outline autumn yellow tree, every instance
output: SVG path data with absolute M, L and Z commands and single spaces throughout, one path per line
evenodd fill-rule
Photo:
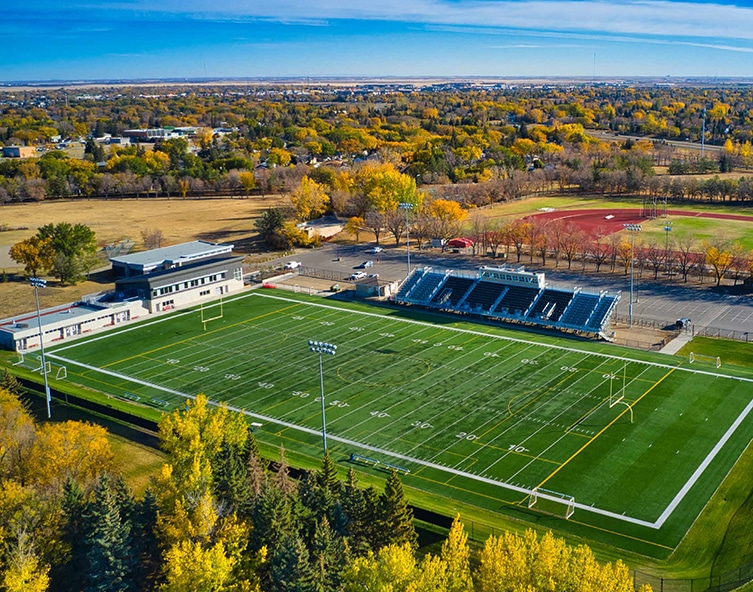
M 250 171 L 241 171 L 238 177 L 246 196 L 248 196 L 252 190 L 256 187 L 256 179 L 254 173 Z
M 54 252 L 50 238 L 41 238 L 36 235 L 13 245 L 9 252 L 11 258 L 18 263 L 24 265 L 25 273 L 29 276 L 36 276 L 40 272 L 48 269 L 52 266 L 54 257 Z
M 299 184 L 290 195 L 291 201 L 295 210 L 297 219 L 304 221 L 311 220 L 319 217 L 327 211 L 330 201 L 329 197 L 324 186 L 318 183 L 307 176 L 304 176 Z
M 349 218 L 346 224 L 345 229 L 347 233 L 355 237 L 356 242 L 358 242 L 361 233 L 365 225 L 365 221 L 362 217 L 354 216 Z
M 435 237 L 443 239 L 450 239 L 458 233 L 460 223 L 466 216 L 466 212 L 457 201 L 441 199 L 436 199 L 429 202 L 426 207 L 426 211 L 433 222 Z
M 706 244 L 705 249 L 706 263 L 712 267 L 716 281 L 718 287 L 726 274 L 730 269 L 733 263 L 732 250 L 721 244 Z
M 31 447 L 28 457 L 23 459 L 22 466 L 23 475 L 26 481 L 38 487 L 47 487 L 59 492 L 68 478 L 84 486 L 90 483 L 101 473 L 113 469 L 113 461 L 114 457 L 105 428 L 93 424 L 75 421 L 67 421 L 62 423 L 42 424 L 37 427 L 36 437 Z

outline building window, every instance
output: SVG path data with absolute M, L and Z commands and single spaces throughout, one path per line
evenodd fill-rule
M 210 294 L 210 290 L 204 290 L 199 293 L 200 296 L 205 296 Z
M 234 279 L 237 281 L 242 281 L 242 272 L 241 268 L 236 268 L 234 271 Z

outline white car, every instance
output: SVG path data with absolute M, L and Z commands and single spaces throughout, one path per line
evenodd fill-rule
M 369 251 L 370 253 L 374 253 L 375 254 L 383 252 L 383 247 L 379 246 L 373 246 Z
M 372 267 L 373 267 L 374 263 L 373 261 L 369 260 L 368 261 L 364 261 L 361 265 L 362 268 L 365 269 Z
M 284 269 L 287 270 L 293 270 L 297 269 L 302 266 L 302 263 L 298 261 L 290 261 L 286 263 L 285 262 Z
M 352 280 L 358 280 L 363 279 L 367 277 L 367 274 L 364 272 L 358 271 L 360 272 L 355 272 L 347 279 Z

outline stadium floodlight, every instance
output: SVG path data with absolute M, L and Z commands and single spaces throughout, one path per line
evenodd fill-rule
M 406 240 L 407 262 L 407 275 L 410 275 L 411 270 L 410 259 L 410 254 L 409 245 L 410 241 L 409 230 L 409 212 L 415 208 L 414 204 L 409 202 L 400 202 L 397 207 L 405 211 L 406 219 Z
M 48 419 L 51 418 L 51 395 L 48 380 L 48 370 L 45 357 L 44 342 L 44 337 L 42 327 L 40 306 L 39 299 L 39 289 L 46 288 L 47 281 L 41 278 L 31 277 L 30 284 L 34 287 L 37 312 L 37 317 L 41 352 L 42 372 L 44 379 L 45 394 L 47 406 L 47 411 Z
M 635 255 L 634 251 L 635 241 L 635 234 L 641 232 L 642 228 L 640 224 L 623 224 L 624 229 L 629 231 L 631 235 L 631 258 L 630 281 L 630 291 L 629 314 L 629 327 L 632 328 L 633 324 L 634 280 L 634 265 Z
M 324 354 L 335 355 L 338 346 L 329 343 L 318 341 L 309 340 L 308 343 L 310 352 L 318 353 L 319 359 L 321 402 L 322 429 L 323 449 L 324 454 L 326 455 L 327 451 L 326 429 L 325 408 L 325 398 L 323 376 L 323 363 L 322 359 Z

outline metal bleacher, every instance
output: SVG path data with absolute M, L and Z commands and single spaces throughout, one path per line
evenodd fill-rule
M 423 277 L 427 270 L 421 269 L 415 269 L 406 279 L 402 284 L 399 289 L 397 294 L 398 298 L 407 298 L 410 294 L 411 290 L 416 286 Z
M 489 282 L 479 281 L 473 288 L 465 299 L 464 304 L 468 305 L 470 309 L 475 310 L 488 311 L 492 311 L 496 302 L 503 294 L 507 287 L 503 285 Z
M 598 294 L 585 293 L 578 289 L 571 291 L 546 287 L 543 273 L 526 272 L 524 268 L 492 267 L 482 267 L 476 272 L 444 270 L 440 272 L 427 268 L 414 270 L 403 283 L 393 299 L 397 304 L 414 305 L 461 314 L 477 315 L 490 321 L 521 324 L 610 339 L 609 335 L 605 332 L 620 296 L 608 295 L 605 291 Z
M 459 306 L 467 292 L 478 279 L 459 276 L 449 276 L 444 283 L 431 300 L 432 303 L 449 305 L 453 307 Z
M 572 300 L 574 295 L 572 291 L 568 292 L 560 290 L 545 288 L 542 292 L 531 311 L 529 312 L 528 317 L 532 319 L 544 319 L 552 321 L 559 321 L 565 310 Z
M 597 330 L 601 330 L 605 320 L 611 313 L 616 305 L 618 300 L 616 296 L 602 294 L 598 302 L 586 324 L 586 326 Z
M 496 306 L 496 310 L 501 311 L 505 311 L 512 316 L 525 316 L 527 312 L 540 292 L 539 288 L 531 288 L 519 286 L 509 286 L 506 293 Z
M 409 300 L 420 303 L 428 303 L 435 291 L 444 280 L 445 278 L 445 274 L 430 271 L 422 275 L 421 279 L 409 295 Z
M 566 310 L 560 320 L 564 324 L 575 327 L 585 326 L 585 325 L 599 301 L 599 295 L 590 294 L 586 294 L 582 292 L 576 292 L 570 305 Z

